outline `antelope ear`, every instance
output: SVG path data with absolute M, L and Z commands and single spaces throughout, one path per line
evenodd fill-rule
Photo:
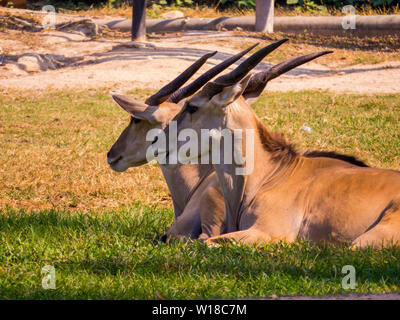
M 164 112 L 157 106 L 150 106 L 144 103 L 135 100 L 120 94 L 118 94 L 111 92 L 112 97 L 118 104 L 120 106 L 126 111 L 136 118 L 148 121 L 153 124 L 161 123 L 164 117 Z
M 211 100 L 211 103 L 215 105 L 220 107 L 224 107 L 232 103 L 240 97 L 243 93 L 247 86 L 249 81 L 252 76 L 252 74 L 248 75 L 239 82 L 229 87 L 224 88 L 223 91 L 214 96 Z

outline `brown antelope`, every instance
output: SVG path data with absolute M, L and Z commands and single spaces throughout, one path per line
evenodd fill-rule
M 146 139 L 146 133 L 155 128 L 165 128 L 171 119 L 181 110 L 182 106 L 177 103 L 186 97 L 192 94 L 213 77 L 229 66 L 256 46 L 253 46 L 230 58 L 211 69 L 191 84 L 177 91 L 176 86 L 180 85 L 199 69 L 213 53 L 203 56 L 176 79 L 147 100 L 150 106 L 118 94 L 112 94 L 113 99 L 125 110 L 131 114 L 131 120 L 128 126 L 122 133 L 107 155 L 108 162 L 113 170 L 121 172 L 126 170 L 130 167 L 143 165 L 147 162 L 146 151 L 151 144 Z M 160 166 L 172 196 L 175 216 L 175 222 L 163 238 L 197 238 L 201 232 L 201 238 L 206 238 L 223 233 L 224 227 L 224 214 L 225 208 L 222 191 L 213 168 L 211 164 L 187 164 L 172 170 L 166 170 L 164 166 Z M 258 77 L 258 81 L 253 81 L 253 88 L 248 88 L 245 97 L 247 101 L 252 101 L 252 97 L 262 92 L 268 81 L 298 66 L 318 57 L 320 55 L 308 55 L 280 64 L 275 67 L 274 77 L 265 78 L 265 72 L 259 72 L 253 77 Z M 315 157 L 323 155 L 331 157 L 346 157 L 333 153 L 314 151 L 304 154 L 308 157 Z M 270 45 L 268 50 L 272 51 L 286 40 Z M 168 101 L 160 102 L 155 100 L 161 96 Z M 348 156 L 345 160 L 355 163 L 355 159 Z M 204 212 L 202 221 L 200 217 L 200 211 Z M 363 165 L 360 161 L 359 165 Z
M 150 144 L 146 139 L 146 133 L 155 128 L 165 128 L 168 123 L 181 109 L 177 102 L 192 94 L 213 77 L 256 46 L 253 46 L 228 59 L 211 69 L 190 85 L 176 91 L 172 90 L 171 84 L 183 82 L 182 77 L 190 77 L 212 54 L 205 55 L 180 76 L 167 86 L 168 91 L 164 88 L 147 100 L 155 105 L 150 106 L 118 94 L 111 94 L 115 101 L 125 110 L 131 114 L 131 120 L 128 126 L 122 133 L 107 155 L 110 166 L 113 170 L 122 172 L 133 166 L 138 166 L 147 163 L 146 151 Z M 224 215 L 225 207 L 221 188 L 211 165 L 205 165 L 187 164 L 173 170 L 166 170 L 164 166 L 160 166 L 172 196 L 175 215 L 175 222 L 163 238 L 197 238 L 202 231 L 201 239 L 222 233 L 224 229 Z M 264 72 L 260 72 L 255 75 L 259 79 L 252 84 L 259 84 L 246 92 L 246 100 L 251 101 L 255 91 L 261 93 L 269 80 L 315 58 L 320 55 L 308 55 L 281 64 L 275 67 L 275 76 L 267 79 Z M 352 157 L 327 152 L 313 151 L 304 155 L 308 157 L 315 157 L 323 155 L 338 158 L 360 165 L 365 165 Z M 169 92 L 173 92 L 166 101 L 157 105 L 157 101 L 151 101 L 158 96 L 168 96 Z M 271 46 L 271 51 L 285 40 Z M 201 221 L 200 211 L 205 212 Z
M 236 55 L 232 56 L 208 71 L 191 84 L 183 88 L 179 89 L 214 53 L 206 54 L 185 71 L 181 75 L 143 103 L 118 94 L 112 94 L 113 99 L 126 111 L 131 114 L 131 121 L 125 129 L 107 154 L 108 163 L 113 170 L 121 172 L 133 166 L 139 166 L 148 162 L 146 151 L 152 142 L 146 140 L 146 134 L 153 128 L 165 128 L 168 123 L 180 110 L 182 106 L 178 102 L 194 93 L 212 78 L 238 60 L 256 46 L 256 44 Z M 196 165 L 192 164 L 186 164 L 174 170 L 165 170 L 164 165 L 161 168 L 171 194 L 175 213 L 175 222 L 162 239 L 175 238 L 197 238 L 202 231 L 202 238 L 221 234 L 224 228 L 224 202 L 221 188 L 211 164 Z M 265 52 L 271 52 L 288 40 L 284 39 L 264 48 Z M 281 71 L 277 76 L 315 58 L 310 57 Z M 207 212 L 201 224 L 200 215 L 200 210 Z M 260 77 L 260 84 L 264 81 Z
M 322 157 L 308 158 L 298 153 L 284 138 L 281 134 L 271 132 L 257 117 L 245 99 L 247 95 L 254 99 L 261 93 L 265 80 L 273 78 L 282 65 L 278 65 L 263 73 L 252 77 L 246 74 L 261 60 L 255 54 L 265 55 L 261 49 L 231 72 L 208 83 L 196 94 L 186 101 L 182 110 L 174 118 L 178 133 L 185 129 L 193 129 L 200 137 L 202 129 L 227 130 L 231 132 L 247 130 L 254 133 L 253 141 L 243 136 L 239 151 L 233 146 L 233 152 L 242 152 L 245 148 L 253 142 L 255 146 L 250 152 L 254 162 L 254 168 L 251 174 L 236 175 L 237 169 L 241 169 L 247 163 L 235 164 L 217 163 L 213 164 L 222 188 L 225 201 L 225 220 L 227 233 L 206 239 L 207 244 L 217 244 L 221 241 L 228 239 L 249 244 L 253 243 L 283 241 L 291 242 L 303 238 L 318 242 L 324 241 L 350 243 L 357 247 L 371 246 L 375 247 L 386 246 L 400 241 L 400 172 L 359 166 L 337 159 Z M 211 158 L 214 153 L 223 154 L 225 146 L 216 151 L 211 148 L 212 136 L 207 143 L 197 146 L 198 154 L 191 154 L 192 159 L 199 159 L 207 153 Z M 170 146 L 164 149 L 156 148 L 155 152 L 165 157 L 167 164 L 174 147 Z M 170 124 L 163 130 L 169 142 L 169 131 Z M 186 142 L 178 141 L 174 148 L 180 149 Z M 264 80 L 260 84 L 260 76 Z
M 107 160 L 111 168 L 116 171 L 122 172 L 133 166 L 139 166 L 148 162 L 146 151 L 152 142 L 146 140 L 146 135 L 151 129 L 164 128 L 173 117 L 179 112 L 182 107 L 178 102 L 194 93 L 215 76 L 238 60 L 257 45 L 256 44 L 236 55 L 232 56 L 208 71 L 186 87 L 180 88 L 215 52 L 204 55 L 174 80 L 150 97 L 143 103 L 118 94 L 112 94 L 113 99 L 126 111 L 131 114 L 131 121 L 125 129 L 107 154 Z M 175 217 L 175 222 L 163 238 L 197 238 L 201 232 L 201 226 L 199 208 L 199 203 L 202 198 L 208 199 L 207 203 L 215 202 L 209 212 L 216 217 L 215 228 L 203 230 L 208 236 L 220 234 L 223 223 L 224 204 L 218 181 L 211 165 L 193 165 L 189 164 L 180 167 L 175 170 L 167 170 L 161 165 L 162 171 L 172 197 Z M 271 52 L 285 41 L 281 41 L 270 46 Z

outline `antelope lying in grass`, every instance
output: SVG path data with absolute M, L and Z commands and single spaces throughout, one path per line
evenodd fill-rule
M 133 166 L 139 166 L 148 162 L 146 151 L 152 142 L 146 140 L 146 135 L 151 129 L 160 128 L 165 128 L 169 122 L 180 110 L 182 106 L 178 104 L 181 100 L 193 94 L 212 78 L 224 70 L 242 57 L 256 46 L 256 44 L 224 61 L 211 69 L 189 85 L 179 89 L 206 61 L 209 57 L 213 56 L 216 52 L 204 55 L 174 80 L 147 99 L 145 104 L 118 94 L 111 94 L 115 101 L 125 110 L 131 114 L 131 121 L 107 154 L 108 163 L 113 170 L 121 172 Z M 174 208 L 175 222 L 162 238 L 164 240 L 171 238 L 197 238 L 201 232 L 203 238 L 221 234 L 224 227 L 224 203 L 222 191 L 212 165 L 195 165 L 190 164 L 181 166 L 175 170 L 166 170 L 162 165 L 161 168 L 171 194 Z M 286 39 L 272 44 L 265 50 L 270 53 L 286 41 Z M 207 218 L 201 226 L 200 213 L 200 207 L 207 213 Z M 312 59 L 311 58 L 293 66 L 293 68 Z
M 115 101 L 125 110 L 131 114 L 131 120 L 128 126 L 122 133 L 107 155 L 108 161 L 112 169 L 121 172 L 133 166 L 138 166 L 147 163 L 146 151 L 152 142 L 146 140 L 146 136 L 149 131 L 156 128 L 163 129 L 183 107 L 177 103 L 188 96 L 193 94 L 212 78 L 238 60 L 256 46 L 253 46 L 230 58 L 211 69 L 188 86 L 178 89 L 186 81 L 215 53 L 207 54 L 198 60 L 178 77 L 154 95 L 147 99 L 145 104 L 118 94 L 111 94 Z M 225 208 L 223 194 L 213 168 L 211 164 L 188 164 L 169 171 L 164 166 L 160 166 L 172 196 L 175 216 L 175 222 L 163 238 L 165 240 L 171 238 L 197 238 L 201 232 L 202 239 L 221 234 L 224 230 L 224 214 Z M 268 81 L 296 67 L 320 56 L 322 54 L 313 54 L 287 61 L 265 71 L 257 73 L 254 77 L 259 80 L 253 82 L 253 87 L 248 89 L 245 93 L 245 100 L 252 101 L 262 92 Z M 340 157 L 347 161 L 356 162 L 354 158 L 332 153 L 315 151 L 304 154 L 308 157 L 316 157 L 323 154 L 332 157 Z M 269 53 L 286 41 L 282 40 L 267 47 L 265 51 Z
M 254 134 L 254 148 L 250 151 L 254 160 L 254 170 L 249 175 L 236 175 L 237 170 L 246 164 L 235 164 L 217 163 L 213 164 L 222 188 L 225 201 L 226 233 L 206 239 L 207 244 L 217 244 L 220 240 L 228 239 L 249 244 L 253 243 L 283 241 L 291 242 L 303 237 L 312 241 L 350 242 L 355 246 L 386 246 L 400 241 L 400 172 L 357 166 L 348 162 L 326 157 L 308 158 L 299 154 L 286 141 L 282 135 L 270 131 L 257 117 L 245 99 L 247 97 L 256 98 L 263 88 L 259 81 L 260 77 L 267 79 L 273 76 L 279 65 L 262 75 L 248 76 L 248 72 L 256 66 L 265 53 L 262 49 L 248 59 L 233 71 L 205 85 L 202 90 L 186 101 L 182 110 L 174 118 L 178 134 L 185 129 L 193 129 L 200 137 L 202 129 L 215 130 L 251 130 Z M 214 152 L 224 154 L 224 146 L 220 145 L 220 149 L 212 150 L 212 135 L 208 143 L 196 146 L 197 153 L 190 155 L 191 159 L 197 161 L 206 154 L 212 158 Z M 157 145 L 153 150 L 158 157 L 163 156 L 168 164 L 170 155 L 182 147 L 187 142 L 177 141 L 175 148 L 171 146 L 164 149 Z M 243 135 L 239 151 L 234 144 L 232 152 L 242 152 L 251 142 Z M 164 129 L 166 141 L 170 141 L 169 130 L 171 123 Z
M 213 53 L 205 55 L 197 61 L 176 79 L 147 100 L 150 106 L 121 95 L 113 94 L 114 100 L 125 110 L 131 114 L 131 121 L 108 153 L 108 162 L 113 170 L 123 171 L 132 166 L 138 166 L 147 162 L 146 151 L 150 144 L 146 139 L 146 133 L 155 128 L 165 128 L 169 121 L 180 111 L 181 107 L 178 102 L 195 92 L 210 79 L 236 61 L 256 46 L 253 46 L 226 60 L 213 68 L 191 84 L 181 89 L 176 89 L 191 77 Z M 202 231 L 201 239 L 222 233 L 224 229 L 224 216 L 225 206 L 221 188 L 211 165 L 204 164 L 200 165 L 189 164 L 181 166 L 175 170 L 166 170 L 164 166 L 161 166 L 166 181 L 171 193 L 174 206 L 175 222 L 163 238 L 197 238 Z M 309 55 L 287 61 L 267 71 L 269 75 L 264 71 L 256 74 L 258 85 L 246 91 L 246 98 L 249 102 L 261 93 L 269 80 L 313 59 L 317 58 L 320 54 Z M 339 157 L 359 165 L 365 164 L 358 162 L 354 158 L 327 152 L 312 151 L 305 154 L 308 158 L 324 155 L 335 158 Z M 270 45 L 267 50 L 271 52 L 286 40 Z M 201 221 L 201 211 L 203 217 Z
M 125 129 L 107 154 L 107 160 L 111 168 L 116 171 L 122 172 L 133 166 L 139 166 L 148 162 L 146 151 L 152 143 L 146 140 L 146 136 L 149 131 L 157 128 L 162 129 L 166 127 L 169 122 L 183 107 L 178 102 L 194 93 L 215 76 L 227 68 L 242 57 L 256 46 L 257 44 L 231 57 L 209 70 L 189 85 L 180 88 L 215 52 L 204 55 L 179 76 L 146 100 L 146 104 L 118 94 L 112 94 L 113 99 L 125 110 L 131 114 L 131 121 Z M 162 171 L 172 197 L 175 217 L 175 222 L 162 238 L 164 241 L 168 238 L 197 238 L 202 231 L 208 236 L 220 234 L 223 227 L 224 207 L 223 196 L 212 165 L 193 165 L 189 164 L 181 166 L 175 170 L 167 170 L 161 165 Z M 200 215 L 199 210 L 201 201 L 210 205 L 208 212 L 215 218 L 212 230 L 206 226 L 201 227 Z M 283 41 L 271 45 L 270 52 L 278 47 Z

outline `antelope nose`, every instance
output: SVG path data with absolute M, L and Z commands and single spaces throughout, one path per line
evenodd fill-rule
M 123 157 L 118 155 L 117 156 L 112 154 L 111 150 L 110 152 L 107 153 L 107 162 L 110 166 L 113 162 L 114 163 L 118 161 Z
M 115 158 L 107 158 L 107 161 L 109 165 L 113 164 L 117 162 L 121 159 L 122 159 L 122 156 L 119 156 Z

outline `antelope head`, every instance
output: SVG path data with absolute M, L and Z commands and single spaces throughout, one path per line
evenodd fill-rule
M 174 168 L 175 162 L 171 166 L 170 154 L 180 154 L 180 149 L 195 150 L 187 159 L 189 161 L 194 160 L 198 161 L 202 156 L 210 154 L 212 150 L 211 135 L 209 141 L 195 141 L 196 147 L 187 149 L 186 141 L 178 138 L 185 130 L 194 130 L 196 136 L 201 137 L 203 129 L 210 132 L 226 129 L 231 130 L 246 128 L 254 128 L 257 124 L 254 113 L 249 104 L 257 99 L 269 81 L 298 66 L 331 52 L 327 51 L 307 55 L 285 61 L 270 68 L 252 75 L 247 74 L 270 52 L 286 40 L 283 40 L 272 44 L 258 51 L 243 62 L 235 69 L 229 73 L 219 77 L 212 82 L 207 83 L 200 91 L 187 100 L 181 110 L 164 130 L 164 141 L 170 141 L 172 122 L 176 127 L 176 132 L 178 140 L 175 146 L 169 145 L 165 149 L 153 146 L 153 149 L 159 158 L 164 158 L 163 162 Z
M 153 129 L 162 129 L 166 127 L 169 122 L 182 108 L 180 101 L 196 92 L 206 83 L 219 73 L 238 60 L 257 45 L 257 44 L 225 60 L 212 68 L 190 84 L 182 88 L 181 87 L 207 60 L 217 52 L 209 53 L 203 56 L 176 78 L 153 95 L 147 99 L 144 103 L 119 94 L 111 93 L 112 97 L 117 103 L 121 107 L 130 114 L 131 118 L 129 123 L 107 154 L 107 162 L 113 170 L 120 172 L 126 171 L 129 167 L 142 165 L 148 161 L 147 151 L 151 144 L 146 138 L 148 132 Z

